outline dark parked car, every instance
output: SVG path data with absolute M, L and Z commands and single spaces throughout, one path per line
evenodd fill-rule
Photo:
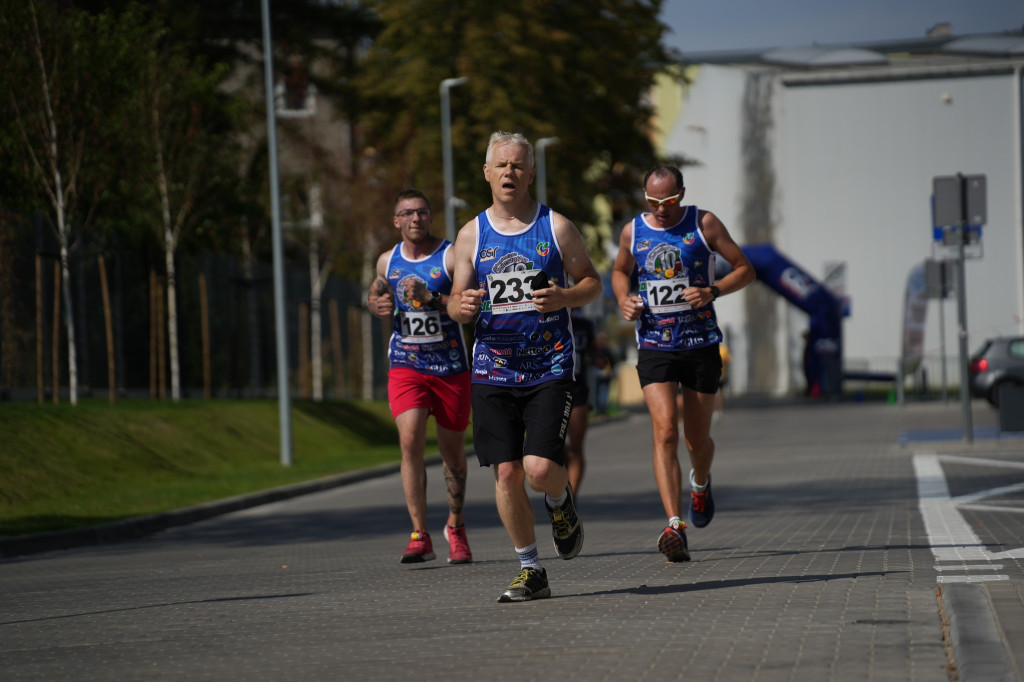
M 1004 385 L 1024 386 L 1024 337 L 1001 337 L 987 340 L 972 357 L 970 364 L 970 389 L 973 396 L 987 399 L 993 406 L 998 406 L 998 396 L 1000 387 Z

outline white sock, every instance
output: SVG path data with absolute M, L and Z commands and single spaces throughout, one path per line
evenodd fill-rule
M 515 548 L 521 562 L 521 568 L 531 568 L 540 569 L 541 567 L 536 541 L 524 548 Z
M 669 519 L 668 524 L 670 527 L 678 529 L 681 524 L 681 518 L 678 516 L 674 516 Z
M 705 491 L 707 487 L 707 483 L 702 485 L 698 485 L 695 483 L 693 470 L 691 468 L 690 477 L 690 483 L 692 491 L 697 493 L 701 493 Z
M 567 491 L 563 491 L 563 493 L 557 498 L 553 498 L 549 495 L 545 494 L 546 502 L 547 500 L 548 505 L 554 508 L 560 507 L 565 501 L 567 497 Z

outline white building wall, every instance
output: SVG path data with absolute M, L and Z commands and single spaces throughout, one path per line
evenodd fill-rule
M 986 174 L 988 186 L 988 221 L 984 234 L 984 258 L 967 262 L 969 348 L 973 350 L 985 337 L 1024 332 L 1022 228 L 1018 74 L 796 85 L 777 75 L 774 93 L 773 163 L 777 174 L 775 247 L 813 275 L 821 279 L 826 261 L 845 261 L 847 290 L 852 302 L 852 314 L 844 323 L 844 356 L 848 365 L 893 372 L 900 349 L 904 291 L 910 268 L 932 255 L 930 194 L 934 175 Z M 682 110 L 667 134 L 664 151 L 692 158 L 698 165 L 686 167 L 687 201 L 716 212 L 741 244 L 746 240 L 741 227 L 743 97 L 748 74 L 740 67 L 706 65 L 690 71 L 693 83 L 684 89 Z M 779 299 L 781 326 L 775 332 L 781 372 L 776 392 L 792 392 L 803 385 L 800 361 L 807 316 Z M 746 323 L 741 294 L 716 303 L 723 326 L 732 332 L 733 365 L 729 383 L 738 393 L 746 390 Z M 948 299 L 945 309 L 945 349 L 953 382 L 958 381 L 955 362 L 958 345 L 955 299 Z M 930 303 L 925 337 L 926 355 L 937 359 L 940 353 L 938 302 Z
M 781 217 L 776 246 L 819 277 L 826 261 L 845 261 L 852 314 L 844 323 L 844 354 L 847 364 L 894 371 L 902 337 L 903 294 L 909 270 L 932 254 L 932 224 L 930 202 L 934 175 L 986 174 L 988 186 L 988 222 L 984 232 L 984 258 L 967 262 L 967 288 L 969 347 L 971 351 L 986 337 L 1020 331 L 1021 290 L 1016 286 L 1021 260 L 1016 235 L 1020 229 L 1015 208 L 1021 197 L 1014 187 L 1018 152 L 1010 142 L 1014 137 L 1013 81 L 1009 76 L 980 76 L 781 88 L 777 141 L 780 149 Z M 925 356 L 940 356 L 938 300 L 930 305 L 925 337 Z M 946 355 L 957 355 L 956 304 L 951 300 L 946 304 L 945 339 Z

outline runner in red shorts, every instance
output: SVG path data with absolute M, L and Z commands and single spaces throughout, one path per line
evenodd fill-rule
M 413 530 L 401 563 L 418 563 L 436 559 L 427 525 L 425 450 L 425 434 L 428 417 L 433 413 L 437 426 L 437 441 L 442 460 L 449 510 L 443 534 L 450 545 L 448 563 L 468 563 L 473 560 L 462 519 L 467 471 L 464 438 L 470 415 L 470 374 L 461 326 L 447 315 L 446 305 L 452 282 L 453 257 L 450 241 L 431 235 L 432 216 L 427 198 L 418 190 L 409 189 L 399 193 L 395 200 L 394 226 L 401 231 L 402 241 L 378 257 L 376 278 L 370 288 L 367 307 L 374 315 L 393 318 L 393 332 L 389 341 L 390 368 L 388 386 L 389 404 L 399 432 L 402 457 L 401 478 Z

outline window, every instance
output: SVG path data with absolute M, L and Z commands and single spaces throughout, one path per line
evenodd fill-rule
M 275 88 L 275 106 L 278 116 L 294 118 L 312 117 L 316 112 L 316 86 L 310 82 L 308 71 L 297 57 L 291 57 L 287 66 L 279 75 Z

